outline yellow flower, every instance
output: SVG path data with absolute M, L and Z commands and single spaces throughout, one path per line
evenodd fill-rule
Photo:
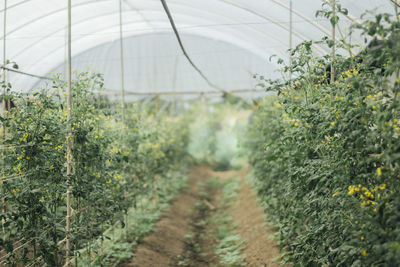
M 378 168 L 377 168 L 376 172 L 377 170 L 377 176 L 381 176 L 382 175 L 382 171 L 380 167 Z
M 366 256 L 367 254 L 367 252 L 365 250 L 361 252 L 362 256 Z
M 340 192 L 335 192 L 332 196 L 332 197 L 336 197 L 339 193 Z
M 360 238 L 362 241 L 365 240 L 365 237 L 362 235 Z
M 331 122 L 330 125 L 333 126 L 335 125 L 335 122 Z
M 49 168 L 50 170 L 54 169 L 54 166 L 52 165 L 51 164 Z
M 14 195 L 18 195 L 16 194 L 20 191 L 17 187 L 17 189 L 12 189 L 12 192 Z
M 353 186 L 351 184 L 348 188 L 349 191 L 348 194 L 352 195 L 354 192 Z

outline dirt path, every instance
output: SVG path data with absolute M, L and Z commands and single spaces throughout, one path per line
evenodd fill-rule
M 197 183 L 204 181 L 209 177 L 209 169 L 202 166 L 193 166 L 189 176 L 189 184 L 176 198 L 172 203 L 168 211 L 161 220 L 156 223 L 154 227 L 155 231 L 143 239 L 143 240 L 134 253 L 135 257 L 129 261 L 120 266 L 151 267 L 163 267 L 176 265 L 177 257 L 185 252 L 187 245 L 185 235 L 191 231 L 191 219 L 195 204 L 199 197 Z
M 253 193 L 251 187 L 246 182 L 245 177 L 247 173 L 247 168 L 243 168 L 238 174 L 241 180 L 241 188 L 238 195 L 238 202 L 234 205 L 232 214 L 238 226 L 237 229 L 237 233 L 246 239 L 246 246 L 243 252 L 245 255 L 245 260 L 248 266 L 253 267 L 260 267 L 279 266 L 279 261 L 274 260 L 279 256 L 280 252 L 279 248 L 277 246 L 275 241 L 271 239 L 271 235 L 277 232 L 266 225 L 263 209 L 257 201 L 256 197 Z
M 236 175 L 241 181 L 241 188 L 238 194 L 238 201 L 232 206 L 232 216 L 238 226 L 236 230 L 237 234 L 246 239 L 246 246 L 243 252 L 247 266 L 265 267 L 280 265 L 272 259 L 279 257 L 279 249 L 269 237 L 275 232 L 266 226 L 264 218 L 264 213 L 244 178 L 247 172 L 246 167 L 239 171 L 215 172 L 206 166 L 193 166 L 190 174 L 189 185 L 171 204 L 170 209 L 154 227 L 155 231 L 146 237 L 137 248 L 132 259 L 120 266 L 153 267 L 186 266 L 216 266 L 218 261 L 212 250 L 214 239 L 202 224 L 207 224 L 207 217 L 213 212 L 218 212 L 218 207 L 214 210 L 210 209 L 209 204 L 216 205 L 215 197 L 218 193 L 200 185 L 199 182 L 206 183 L 211 176 L 217 176 L 221 181 Z M 181 264 L 189 259 L 189 264 Z M 194 247 L 197 243 L 200 247 Z

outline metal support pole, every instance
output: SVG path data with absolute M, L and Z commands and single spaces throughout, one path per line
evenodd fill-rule
M 332 24 L 332 33 L 331 31 L 332 37 L 332 42 L 333 42 L 331 50 L 331 73 L 330 82 L 333 83 L 334 83 L 335 79 L 335 69 L 334 65 L 335 57 L 335 24 Z M 331 0 L 332 10 L 333 12 L 332 15 L 334 19 L 336 15 L 336 2 L 335 0 Z
M 68 35 L 67 58 L 67 85 L 68 89 L 67 96 L 67 115 L 68 125 L 67 148 L 67 187 L 68 185 L 67 194 L 67 201 L 66 232 L 66 266 L 69 267 L 70 265 L 70 257 L 71 251 L 70 242 L 71 220 L 70 222 L 71 214 L 71 200 L 72 188 L 70 178 L 72 171 L 72 137 L 71 118 L 72 100 L 71 79 L 72 81 L 71 64 L 71 0 L 68 0 Z
M 289 54 L 289 58 L 290 74 L 289 79 L 291 82 L 292 76 L 292 51 L 291 53 L 292 47 L 292 43 L 293 29 L 292 16 L 293 12 L 292 7 L 292 1 L 290 1 L 290 15 L 289 24 L 290 22 L 289 29 L 289 47 L 290 51 Z
M 6 68 L 5 70 L 6 64 L 6 20 L 7 4 L 7 0 L 5 0 L 4 3 L 4 15 L 3 36 L 3 73 L 2 71 L 3 79 L 3 98 L 2 102 L 3 110 L 3 114 L 7 113 L 6 112 L 6 100 L 5 98 L 7 93 L 6 82 Z M 2 123 L 2 132 L 3 142 L 2 147 L 3 145 L 2 154 L 2 164 L 3 168 L 1 169 L 5 170 L 5 156 L 6 150 L 5 146 L 6 132 L 6 127 L 4 123 Z M 4 196 L 2 199 L 2 212 L 6 212 L 7 208 L 6 207 L 6 200 Z M 3 218 L 2 224 L 3 224 L 2 228 L 4 233 L 5 233 L 5 229 L 4 225 L 5 221 Z M 3 197 L 5 194 L 4 187 L 3 189 L 2 187 L 2 191 Z
M 124 80 L 124 67 L 123 48 L 123 41 L 122 22 L 122 0 L 119 0 L 119 10 L 120 28 L 120 56 L 121 76 L 121 101 L 122 117 L 122 121 L 124 125 L 125 123 L 125 99 Z

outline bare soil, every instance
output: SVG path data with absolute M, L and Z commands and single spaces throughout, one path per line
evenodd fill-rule
M 186 244 L 184 236 L 190 231 L 190 218 L 194 208 L 198 196 L 197 187 L 197 183 L 208 178 L 208 169 L 203 166 L 194 166 L 189 175 L 189 182 L 187 187 L 175 199 L 171 204 L 169 209 L 159 222 L 157 222 L 154 227 L 155 231 L 144 238 L 140 245 L 136 249 L 134 258 L 129 261 L 120 266 L 155 267 L 161 267 L 174 265 L 176 261 L 177 256 L 183 254 Z
M 243 252 L 247 266 L 263 267 L 268 266 L 279 266 L 278 262 L 273 260 L 279 256 L 279 249 L 269 236 L 275 232 L 265 224 L 264 213 L 250 187 L 245 181 L 245 176 L 247 172 L 247 168 L 237 171 L 215 172 L 208 166 L 193 166 L 189 175 L 188 186 L 176 198 L 171 204 L 169 209 L 159 222 L 155 223 L 155 231 L 145 237 L 134 253 L 135 257 L 120 266 L 151 267 L 162 267 L 177 266 L 179 259 L 193 257 L 189 266 L 215 266 L 218 260 L 211 250 L 215 240 L 209 231 L 195 225 L 199 220 L 206 219 L 210 212 L 218 212 L 218 207 L 214 210 L 209 207 L 207 212 L 199 212 L 197 203 L 204 200 L 204 194 L 199 194 L 198 183 L 202 180 L 205 184 L 210 177 L 216 176 L 223 180 L 233 176 L 240 177 L 242 186 L 238 195 L 238 201 L 233 205 L 232 216 L 237 224 L 237 233 L 246 239 L 246 246 Z M 195 239 L 200 235 L 202 240 L 198 240 L 201 247 L 201 255 L 196 255 L 192 247 L 192 243 L 184 236 L 195 233 Z M 211 192 L 206 200 L 206 204 L 216 205 L 215 198 L 218 192 Z
M 238 226 L 236 230 L 239 235 L 246 239 L 246 246 L 243 252 L 245 256 L 245 261 L 249 267 L 264 267 L 280 266 L 278 256 L 279 258 L 280 250 L 271 236 L 277 231 L 266 225 L 265 214 L 263 209 L 258 202 L 255 195 L 252 191 L 251 187 L 246 183 L 245 177 L 247 173 L 247 168 L 244 168 L 237 173 L 241 180 L 241 188 L 238 195 L 237 202 L 233 207 L 232 214 Z

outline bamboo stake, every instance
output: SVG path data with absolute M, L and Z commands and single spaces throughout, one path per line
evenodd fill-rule
M 122 117 L 122 121 L 123 127 L 122 136 L 124 136 L 125 128 L 125 98 L 124 77 L 124 58 L 123 41 L 123 37 L 122 10 L 122 0 L 119 0 L 119 23 L 120 45 L 120 58 L 121 80 L 121 101 Z M 124 216 L 125 228 L 126 229 L 125 233 L 125 237 L 127 240 L 128 223 L 128 219 L 127 212 Z M 124 196 L 126 201 L 128 200 L 128 196 L 127 198 L 128 193 L 125 188 Z
M 394 7 L 396 22 L 399 22 L 400 21 L 399 17 L 398 6 L 399 4 L 397 0 L 395 0 L 394 4 L 393 2 Z M 396 68 L 395 74 L 396 84 L 398 81 L 400 76 L 400 72 L 399 68 Z
M 289 22 L 290 20 L 289 31 L 289 50 L 290 48 L 289 57 L 289 63 L 290 69 L 289 78 L 290 82 L 292 78 L 292 54 L 291 49 L 292 51 L 292 45 L 293 29 L 292 16 L 293 12 L 292 5 L 292 1 L 290 1 L 290 15 Z
M 67 85 L 68 89 L 67 96 L 67 114 L 68 126 L 67 149 L 67 187 L 68 185 L 67 194 L 67 202 L 66 231 L 66 266 L 69 267 L 70 265 L 70 256 L 71 250 L 70 241 L 71 221 L 70 223 L 71 211 L 71 200 L 72 188 L 70 178 L 72 170 L 72 139 L 71 116 L 72 101 L 71 82 L 72 79 L 71 74 L 71 0 L 68 0 L 68 43 L 67 68 Z
M 174 93 L 176 92 L 176 88 L 177 74 L 177 67 L 179 59 L 179 58 L 180 57 L 176 56 L 174 67 L 174 70 L 172 78 L 172 88 Z M 172 103 L 172 110 L 171 115 L 173 116 L 175 115 L 176 107 L 176 94 L 173 94 L 172 97 L 173 98 Z
M 335 57 L 335 24 L 332 24 L 331 34 L 332 36 L 332 40 L 333 44 L 331 50 L 331 73 L 330 82 L 333 83 L 334 83 L 335 79 L 335 69 L 334 65 Z M 333 19 L 336 15 L 336 2 L 335 0 L 331 0 L 332 9 L 333 13 L 332 12 Z
M 158 202 L 158 193 L 157 195 L 158 187 L 158 175 L 155 175 L 154 179 L 153 190 L 153 203 L 155 207 L 156 207 L 156 206 Z
M 2 103 L 3 109 L 3 115 L 7 114 L 6 113 L 6 100 L 5 98 L 7 93 L 6 86 L 6 68 L 5 70 L 6 64 L 6 20 L 7 4 L 7 0 L 5 0 L 4 5 L 4 15 L 3 36 L 3 74 L 2 72 L 3 78 L 3 99 Z M 5 162 L 6 146 L 5 148 L 6 130 L 7 130 L 5 125 L 3 122 L 2 127 L 3 142 L 2 146 L 3 148 L 2 155 L 2 164 L 3 168 L 1 169 L 5 170 Z M 2 212 L 6 212 L 7 210 L 5 197 L 3 197 L 2 200 Z M 3 219 L 2 222 L 2 227 L 3 233 L 5 233 L 5 229 L 4 225 L 5 223 L 5 219 Z M 2 191 L 3 196 L 5 195 L 5 191 L 3 186 Z M 5 176 L 4 172 L 2 176 Z M 2 184 L 3 185 L 3 181 Z
M 158 114 L 159 110 L 159 95 L 157 94 L 155 98 L 155 110 L 156 116 Z
M 153 202 L 154 206 L 156 206 L 158 201 L 158 197 L 157 193 L 158 189 L 158 175 L 155 175 L 153 183 Z M 159 120 L 157 118 L 159 110 L 159 95 L 156 95 L 155 100 L 155 115 L 156 131 L 158 135 Z
M 119 0 L 119 16 L 120 24 L 119 22 L 120 40 L 120 57 L 121 77 L 121 101 L 122 117 L 122 121 L 124 125 L 125 123 L 125 99 L 124 80 L 124 67 L 123 48 L 123 41 L 122 22 L 122 0 Z

